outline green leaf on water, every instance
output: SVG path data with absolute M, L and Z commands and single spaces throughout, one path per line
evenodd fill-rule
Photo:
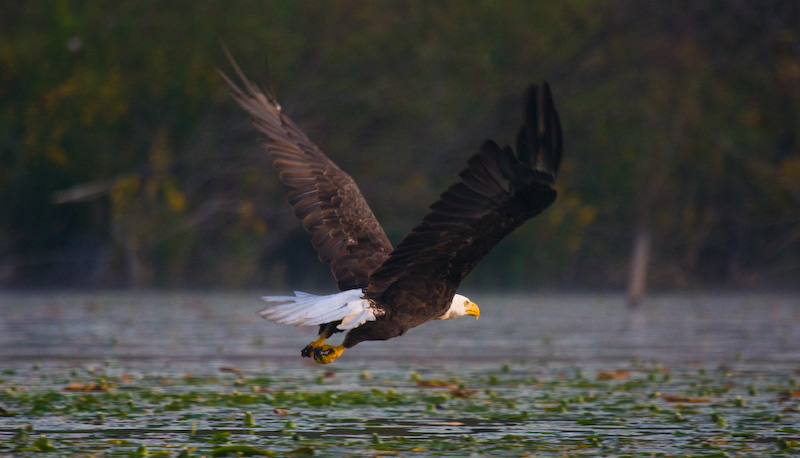
M 229 437 L 232 433 L 225 431 L 221 431 L 223 432 L 218 432 L 213 435 L 208 441 L 214 443 L 225 443 L 229 441 Z
M 796 440 L 789 439 L 783 438 L 778 438 L 777 442 L 778 448 L 782 450 L 786 450 L 796 448 L 800 448 L 800 441 Z
M 244 422 L 243 422 L 245 427 L 251 427 L 255 426 L 255 421 L 252 412 L 248 411 L 247 411 L 244 418 Z
M 33 446 L 40 451 L 47 452 L 51 452 L 56 450 L 56 449 L 46 436 L 43 433 L 37 440 L 33 442 Z
M 718 426 L 723 426 L 727 425 L 727 423 L 723 416 L 720 414 L 715 412 L 711 414 L 711 420 L 715 422 Z
M 228 446 L 223 446 L 215 448 L 211 451 L 211 455 L 215 457 L 232 456 L 274 456 L 276 452 L 247 445 L 230 445 Z
M 29 433 L 23 428 L 19 428 L 16 433 L 12 436 L 11 441 L 17 443 L 25 443 L 29 442 L 31 438 L 30 437 Z

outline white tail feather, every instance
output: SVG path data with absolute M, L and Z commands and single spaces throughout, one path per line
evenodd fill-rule
M 362 298 L 362 289 L 353 289 L 332 295 L 322 296 L 296 291 L 294 296 L 266 296 L 261 299 L 271 304 L 271 305 L 257 313 L 265 319 L 281 324 L 293 324 L 299 326 L 313 326 L 341 320 L 337 328 L 343 330 L 353 329 L 369 321 L 374 321 L 381 313 L 373 307 L 368 300 Z

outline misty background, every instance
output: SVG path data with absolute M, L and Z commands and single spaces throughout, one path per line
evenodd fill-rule
M 486 137 L 510 144 L 521 121 L 522 96 L 528 83 L 549 80 L 564 128 L 565 148 L 555 205 L 500 244 L 465 281 L 472 288 L 621 290 L 646 277 L 650 288 L 677 290 L 708 288 L 795 288 L 800 266 L 800 3 L 789 1 L 602 1 L 598 0 L 418 2 L 370 1 L 84 2 L 80 1 L 9 2 L 0 13 L 0 287 L 264 288 L 330 291 L 334 284 L 284 200 L 285 193 L 244 112 L 234 103 L 216 69 L 232 73 L 221 46 L 226 45 L 251 79 L 273 89 L 284 110 L 336 163 L 353 176 L 394 244 L 418 222 Z

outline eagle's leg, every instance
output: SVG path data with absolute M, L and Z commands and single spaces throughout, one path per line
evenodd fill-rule
M 339 331 L 336 327 L 341 321 L 337 321 L 337 322 L 320 325 L 319 337 L 301 350 L 301 356 L 311 358 L 317 350 L 323 347 L 326 340 L 328 338 L 336 332 Z
M 305 347 L 301 351 L 301 357 L 312 357 L 315 351 L 323 346 L 325 341 L 327 337 L 323 334 L 321 334 L 318 339 L 310 343 Z
M 343 352 L 345 348 L 344 345 L 334 346 L 327 345 L 323 345 L 314 351 L 313 357 L 316 362 L 322 364 L 328 364 L 332 362 L 340 356 Z

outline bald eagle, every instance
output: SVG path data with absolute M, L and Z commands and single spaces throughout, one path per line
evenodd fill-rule
M 322 262 L 328 262 L 341 292 L 325 296 L 297 292 L 292 296 L 269 296 L 262 298 L 270 305 L 259 313 L 265 319 L 284 324 L 319 326 L 319 337 L 301 350 L 302 357 L 312 357 L 317 363 L 328 364 L 338 358 L 344 350 L 366 340 L 386 340 L 402 335 L 409 329 L 436 319 L 450 319 L 467 315 L 480 316 L 477 304 L 455 292 L 462 280 L 493 247 L 516 228 L 548 207 L 557 198 L 553 186 L 561 159 L 562 137 L 560 124 L 547 81 L 540 88 L 530 84 L 525 95 L 524 120 L 516 139 L 516 155 L 508 145 L 502 148 L 491 140 L 484 140 L 478 153 L 469 158 L 458 182 L 445 191 L 418 225 L 394 248 L 352 178 L 327 157 L 282 111 L 275 98 L 251 83 L 231 57 L 231 64 L 240 81 L 239 85 L 220 72 L 231 88 L 233 97 L 252 117 L 255 128 L 266 136 L 259 142 L 269 155 L 281 181 L 288 187 L 287 201 L 311 238 Z M 345 338 L 339 346 L 326 345 L 325 340 L 335 333 L 347 331 Z

